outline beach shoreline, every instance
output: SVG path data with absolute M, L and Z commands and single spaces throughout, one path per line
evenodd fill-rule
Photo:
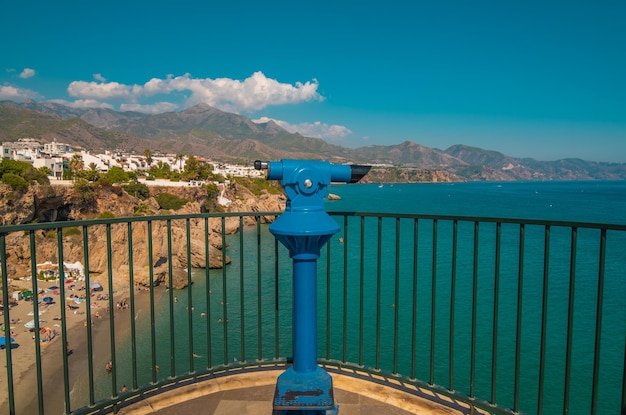
M 36 355 L 34 331 L 24 327 L 24 323 L 33 318 L 33 305 L 32 301 L 20 300 L 17 306 L 11 307 L 9 314 L 10 319 L 15 322 L 11 327 L 15 341 L 11 353 L 14 398 L 16 413 L 23 414 L 39 413 Z M 55 318 L 61 315 L 59 294 L 53 295 L 57 301 L 52 304 L 44 306 L 40 305 L 40 327 L 49 327 L 56 331 L 56 335 L 50 342 L 41 342 L 41 375 L 44 413 L 63 413 L 65 408 L 65 382 L 63 370 L 64 356 L 64 347 L 60 322 Z M 99 371 L 105 374 L 104 366 L 111 354 L 110 325 L 113 321 L 116 344 L 128 340 L 131 329 L 131 317 L 129 308 L 114 307 L 112 320 L 109 308 L 111 303 L 115 304 L 130 296 L 130 288 L 127 281 L 116 285 L 127 285 L 114 290 L 113 300 L 98 300 L 97 293 L 91 296 L 92 311 L 92 358 L 94 378 L 98 378 Z M 86 300 L 75 310 L 66 312 L 66 330 L 67 348 L 70 352 L 67 357 L 71 408 L 77 408 L 90 404 L 88 361 L 89 355 L 86 324 L 87 326 Z M 0 350 L 0 363 L 4 369 L 0 374 L 0 413 L 8 413 L 8 389 L 6 365 L 6 350 Z M 144 294 L 145 288 L 135 290 L 135 311 L 137 315 L 149 305 L 149 296 Z M 58 284 L 58 282 L 39 282 L 37 289 L 48 293 L 48 288 Z M 77 289 L 66 289 L 66 296 L 76 294 Z M 104 283 L 105 289 L 99 293 L 106 296 L 108 292 L 108 284 Z M 27 289 L 33 287 L 29 280 Z M 95 401 L 103 398 L 96 396 Z

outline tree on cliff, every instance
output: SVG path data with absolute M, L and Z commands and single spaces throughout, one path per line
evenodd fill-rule
M 197 180 L 201 179 L 201 168 L 200 163 L 196 157 L 190 156 L 186 161 L 184 170 L 182 174 L 183 180 Z
M 12 187 L 13 190 L 25 191 L 31 183 L 37 183 L 43 185 L 49 184 L 49 180 L 46 176 L 50 169 L 44 168 L 36 169 L 29 163 L 13 160 L 2 160 L 0 163 L 0 180 L 6 184 Z
M 125 183 L 129 181 L 129 174 L 119 167 L 115 166 L 111 167 L 105 175 L 105 179 L 110 183 Z

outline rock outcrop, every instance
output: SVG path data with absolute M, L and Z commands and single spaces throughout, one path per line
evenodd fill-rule
M 150 222 L 150 230 L 147 222 L 131 222 L 130 233 L 128 223 L 90 226 L 87 231 L 88 267 L 92 275 L 108 275 L 110 263 L 114 279 L 129 282 L 132 261 L 133 282 L 140 285 L 150 285 L 150 266 L 153 284 L 170 284 L 169 267 L 173 269 L 171 285 L 175 288 L 182 288 L 188 284 L 186 268 L 220 268 L 231 262 L 224 250 L 222 235 L 235 233 L 240 230 L 241 223 L 238 217 L 221 218 L 209 218 L 207 227 L 204 219 L 189 219 L 189 227 L 186 219 L 156 220 Z M 136 215 L 138 211 L 152 215 L 169 214 L 191 214 L 203 212 L 207 195 L 203 188 L 150 188 L 153 196 L 161 192 L 171 193 L 191 201 L 176 211 L 162 211 L 154 197 L 142 200 L 128 194 L 119 187 L 111 186 L 97 187 L 91 195 L 72 186 L 31 186 L 26 193 L 13 192 L 9 187 L 0 188 L 0 224 L 5 225 L 44 222 L 67 221 L 96 218 L 104 212 L 109 216 L 126 217 Z M 233 201 L 227 210 L 237 212 L 278 212 L 284 210 L 286 198 L 281 194 L 270 194 L 265 190 L 257 197 L 242 185 L 232 184 L 225 191 L 226 197 Z M 13 232 L 6 235 L 7 271 L 11 278 L 30 276 L 31 258 L 29 233 Z M 58 263 L 59 251 L 57 230 L 37 230 L 33 236 L 36 242 L 35 263 L 47 262 Z M 85 263 L 83 227 L 63 228 L 63 261 Z M 245 217 L 243 226 L 255 225 L 257 220 L 263 223 L 271 223 L 276 216 L 264 214 L 257 217 Z M 171 257 L 171 264 L 165 262 Z

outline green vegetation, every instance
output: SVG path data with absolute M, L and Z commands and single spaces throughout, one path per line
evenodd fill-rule
M 155 196 L 155 199 L 159 205 L 160 209 L 173 210 L 177 210 L 184 206 L 184 205 L 190 201 L 190 200 L 182 198 L 172 194 L 164 192 L 159 194 Z
M 217 185 L 213 183 L 206 185 L 207 199 L 205 200 L 204 207 L 207 212 L 223 212 L 224 210 L 223 206 L 217 203 L 217 199 L 219 192 Z
M 112 212 L 108 211 L 103 211 L 98 215 L 98 219 L 110 219 L 115 218 L 115 216 Z
M 43 185 L 50 184 L 47 175 L 50 169 L 44 168 L 36 169 L 29 163 L 13 160 L 2 160 L 0 163 L 0 181 L 10 186 L 13 190 L 21 192 L 26 191 L 31 183 L 35 183 Z
M 144 200 L 150 197 L 149 187 L 143 183 L 139 183 L 138 181 L 131 181 L 128 185 L 124 185 L 123 188 L 128 194 L 136 197 L 142 200 Z
M 82 234 L 81 230 L 77 227 L 71 227 L 63 229 L 63 236 L 77 236 Z
M 162 162 L 164 161 L 159 161 L 156 165 L 152 165 L 148 170 L 149 175 L 155 178 L 159 178 L 166 179 L 171 178 L 173 172 L 171 170 L 169 164 Z
M 27 181 L 22 177 L 16 174 L 12 173 L 6 173 L 2 175 L 1 181 L 9 186 L 14 190 L 20 192 L 25 192 L 29 186 Z
M 263 178 L 234 177 L 232 180 L 237 183 L 249 189 L 256 196 L 260 195 L 262 190 L 266 190 L 269 194 L 278 194 L 282 193 L 282 189 L 278 183 L 274 181 Z
M 72 202 L 77 209 L 81 212 L 85 212 L 94 210 L 97 205 L 96 189 L 97 185 L 93 183 L 88 182 L 84 179 L 77 179 L 74 184 L 74 194 L 72 200 Z
M 145 202 L 141 202 L 134 208 L 134 212 L 133 215 L 136 216 L 147 216 L 156 214 L 149 208 L 149 207 Z
M 128 173 L 121 168 L 116 166 L 110 168 L 104 176 L 107 182 L 112 183 L 123 183 L 128 182 L 130 178 Z

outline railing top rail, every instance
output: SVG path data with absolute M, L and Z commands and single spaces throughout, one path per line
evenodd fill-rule
M 600 229 L 626 231 L 626 224 L 609 224 L 588 222 L 528 219 L 520 218 L 466 216 L 423 214 L 377 212 L 335 211 L 329 211 L 329 215 L 341 216 L 385 217 L 400 218 L 451 221 L 500 223 L 534 225 L 545 226 Z M 250 217 L 273 216 L 278 216 L 283 212 L 275 211 L 265 212 L 223 212 L 161 215 L 103 218 L 62 222 L 55 222 L 35 223 L 16 225 L 6 225 L 0 226 L 0 233 L 35 230 L 100 225 L 135 222 L 178 220 L 212 218 L 250 216 Z
M 468 222 L 481 222 L 500 223 L 519 224 L 563 227 L 588 228 L 626 231 L 626 224 L 609 224 L 588 222 L 568 221 L 528 219 L 522 218 L 509 218 L 503 217 L 499 218 L 491 217 L 469 216 L 423 214 L 391 213 L 363 212 L 335 211 L 329 211 L 329 215 L 350 216 L 379 217 L 408 218 L 411 219 L 442 220 Z

